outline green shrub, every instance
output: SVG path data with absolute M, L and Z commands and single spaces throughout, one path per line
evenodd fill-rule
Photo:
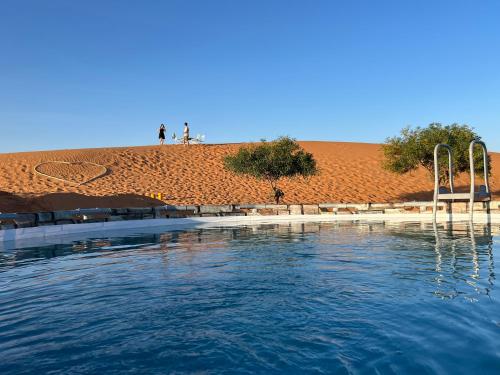
M 387 170 L 399 174 L 404 174 L 415 170 L 420 166 L 424 167 L 429 173 L 432 178 L 434 174 L 434 148 L 439 143 L 448 144 L 452 150 L 454 169 L 454 176 L 469 170 L 469 146 L 471 141 L 476 140 L 478 141 L 482 139 L 470 126 L 455 124 L 444 126 L 438 123 L 433 123 L 425 128 L 418 127 L 414 129 L 407 127 L 402 130 L 400 136 L 388 138 L 383 146 L 384 160 L 383 166 Z M 448 181 L 448 158 L 446 150 L 441 150 L 438 161 L 440 166 L 439 180 L 441 184 Z M 483 162 L 481 148 L 477 147 L 474 152 L 474 156 L 475 168 L 477 172 L 482 174 Z M 489 157 L 487 162 L 490 164 Z
M 260 144 L 241 147 L 236 154 L 225 157 L 224 162 L 225 168 L 237 174 L 250 176 L 260 180 L 268 181 L 271 185 L 276 203 L 279 204 L 280 199 L 284 196 L 284 192 L 278 187 L 278 182 L 283 178 L 291 178 L 299 176 L 306 178 L 317 174 L 318 170 L 312 154 L 305 152 L 295 140 L 288 137 L 281 137 L 271 142 L 262 141 Z

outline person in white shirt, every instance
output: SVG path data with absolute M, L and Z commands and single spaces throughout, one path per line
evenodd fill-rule
M 184 123 L 183 140 L 183 144 L 185 145 L 189 145 L 189 127 L 187 122 Z

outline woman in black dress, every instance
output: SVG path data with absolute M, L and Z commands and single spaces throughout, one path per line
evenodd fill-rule
M 165 140 L 165 134 L 166 128 L 164 124 L 161 124 L 160 128 L 159 129 L 159 135 L 160 145 L 163 145 Z

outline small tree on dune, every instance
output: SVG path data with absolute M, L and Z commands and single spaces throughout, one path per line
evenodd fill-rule
M 304 151 L 301 147 L 294 139 L 287 137 L 281 137 L 271 142 L 262 141 L 260 144 L 241 147 L 236 154 L 225 157 L 224 162 L 225 168 L 237 174 L 251 176 L 257 179 L 269 182 L 273 191 L 275 202 L 279 205 L 280 199 L 284 197 L 284 193 L 278 186 L 278 182 L 283 178 L 293 178 L 299 176 L 306 178 L 317 174 L 318 170 L 313 155 Z
M 420 166 L 424 167 L 432 178 L 434 173 L 434 149 L 437 144 L 442 143 L 447 144 L 452 148 L 454 176 L 469 170 L 469 143 L 474 140 L 480 141 L 481 137 L 476 133 L 467 125 L 463 125 L 455 124 L 444 126 L 438 123 L 433 123 L 425 128 L 418 127 L 414 129 L 407 127 L 402 130 L 399 136 L 388 138 L 382 147 L 384 155 L 384 160 L 383 165 L 386 170 L 399 174 L 404 174 L 415 170 Z M 439 156 L 438 162 L 440 166 L 445 166 L 440 169 L 439 179 L 440 183 L 448 181 L 448 157 L 446 152 L 442 152 Z M 474 161 L 477 172 L 482 171 L 483 165 L 482 153 L 479 148 L 474 151 Z M 488 157 L 488 162 L 490 165 L 490 160 Z

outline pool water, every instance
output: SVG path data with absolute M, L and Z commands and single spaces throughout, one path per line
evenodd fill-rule
M 500 374 L 500 295 L 494 266 L 500 262 L 498 228 L 461 225 L 434 228 L 429 224 L 339 223 L 315 224 L 288 223 L 277 225 L 148 232 L 108 237 L 104 235 L 61 244 L 0 250 L 0 374 L 6 374 L 231 373 L 303 373 Z

